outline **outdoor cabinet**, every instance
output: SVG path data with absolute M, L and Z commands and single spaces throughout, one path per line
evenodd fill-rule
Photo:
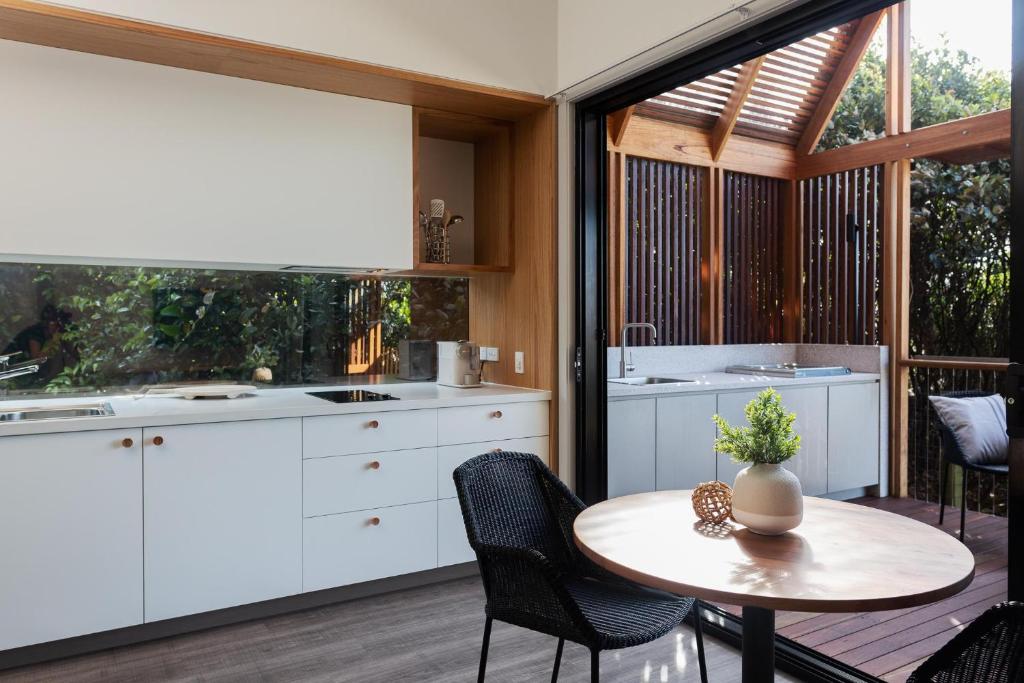
M 786 411 L 796 413 L 795 430 L 801 437 L 801 447 L 796 456 L 784 464 L 786 468 L 795 473 L 800 480 L 804 495 L 814 496 L 825 494 L 828 490 L 828 386 L 792 387 L 778 390 Z M 754 390 L 718 394 L 718 413 L 732 425 L 746 425 L 744 407 L 760 393 Z M 734 463 L 729 457 L 722 455 L 718 457 L 717 478 L 731 486 L 737 473 L 748 465 Z M 870 385 L 877 394 L 877 385 Z
M 635 400 L 615 401 L 608 403 L 608 498 L 655 490 L 656 480 L 656 398 Z
M 830 386 L 828 407 L 829 419 L 828 442 L 828 491 L 841 491 L 878 484 L 880 479 L 879 438 L 879 392 L 877 384 L 850 384 Z
M 713 481 L 716 477 L 716 456 L 714 445 L 717 429 L 711 417 L 716 411 L 716 396 L 712 394 L 699 394 L 690 396 L 676 396 L 657 399 L 656 458 L 656 486 L 658 490 L 691 489 L 703 482 Z

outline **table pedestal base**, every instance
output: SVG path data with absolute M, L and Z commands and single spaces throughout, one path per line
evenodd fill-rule
M 742 612 L 743 623 L 742 628 L 742 683 L 774 683 L 775 629 L 775 610 L 756 607 L 743 607 Z

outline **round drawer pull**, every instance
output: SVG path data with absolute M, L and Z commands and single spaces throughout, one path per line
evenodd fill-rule
M 492 453 L 501 453 L 504 451 L 500 448 L 495 448 L 490 451 Z
M 503 414 L 501 410 L 497 410 L 493 412 L 492 411 L 491 416 L 496 419 L 499 419 L 503 417 Z
M 371 526 L 379 526 L 382 520 L 378 517 L 371 517 L 368 521 L 368 525 Z
M 134 443 L 133 439 L 129 438 L 124 438 L 121 442 L 122 447 L 127 448 L 132 448 L 134 444 Z
M 367 427 L 372 429 L 376 429 L 380 427 L 380 423 L 378 420 L 374 419 L 375 420 L 372 420 L 367 423 Z
M 155 446 L 159 446 L 163 445 L 165 439 L 161 436 L 155 436 L 152 441 L 152 442 Z
M 382 467 L 380 462 L 375 460 L 376 461 L 373 461 L 368 464 L 368 468 L 374 470 L 378 470 Z

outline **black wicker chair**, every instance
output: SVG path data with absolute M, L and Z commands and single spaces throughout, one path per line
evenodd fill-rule
M 907 683 L 1024 683 L 1024 602 L 1004 602 L 989 609 L 928 659 L 909 678 Z
M 641 645 L 665 635 L 682 622 L 696 601 L 645 588 L 610 575 L 585 558 L 573 543 L 573 521 L 586 506 L 534 455 L 505 452 L 477 456 L 455 470 L 454 478 L 470 544 L 476 553 L 486 595 L 485 622 L 478 680 L 484 682 L 492 620 L 498 620 L 559 638 L 551 681 L 556 681 L 565 639 L 578 643 L 591 650 L 591 681 L 599 681 L 599 651 Z M 694 617 L 701 680 L 706 683 L 706 669 L 698 604 Z
M 961 486 L 961 515 L 959 539 L 962 543 L 965 538 L 967 470 L 1001 475 L 1008 475 L 1008 465 L 988 465 L 969 463 L 960 448 L 952 432 L 940 418 L 938 422 L 941 439 L 941 450 L 943 461 L 940 472 L 940 506 L 939 525 L 944 523 L 944 510 L 948 496 L 949 469 L 951 465 L 956 465 L 964 469 Z M 993 392 L 977 391 L 953 391 L 939 394 L 944 397 L 957 398 L 974 398 L 991 396 Z

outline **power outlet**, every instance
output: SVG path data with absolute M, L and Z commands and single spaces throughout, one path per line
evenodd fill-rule
M 525 374 L 524 352 L 520 351 L 516 351 L 514 355 L 514 369 L 515 373 L 520 374 Z
M 480 352 L 481 360 L 486 361 L 495 362 L 499 360 L 499 349 L 496 347 L 487 347 L 482 347 Z

